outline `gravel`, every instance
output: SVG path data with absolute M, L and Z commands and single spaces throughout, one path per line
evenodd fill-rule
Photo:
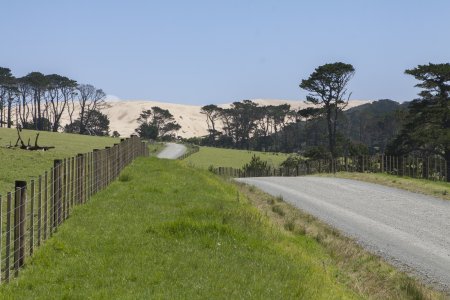
M 439 286 L 446 290 L 450 290 L 450 201 L 442 200 L 432 197 L 380 185 L 351 180 L 308 176 L 309 177 L 274 177 L 242 178 L 236 180 L 253 185 L 274 196 L 282 196 L 284 200 L 305 211 L 315 216 L 353 238 L 369 251 L 381 256 L 396 266 L 421 278 L 426 282 Z
M 176 159 L 184 154 L 187 150 L 187 149 L 184 145 L 173 143 L 166 143 L 166 147 L 156 156 L 159 158 L 172 159 Z

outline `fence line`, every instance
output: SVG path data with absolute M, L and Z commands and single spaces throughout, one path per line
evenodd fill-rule
M 275 168 L 269 167 L 262 170 L 248 170 L 225 167 L 213 168 L 213 172 L 220 175 L 235 177 L 251 177 L 274 176 L 296 176 L 323 173 L 333 173 L 343 171 L 350 172 L 373 173 L 383 173 L 401 176 L 439 181 L 446 181 L 448 173 L 447 161 L 437 156 L 432 156 L 423 158 L 406 156 L 400 157 L 381 155 L 373 156 L 342 157 L 334 159 L 308 160 L 302 162 L 295 166 Z
M 179 157 L 177 158 L 180 160 L 182 160 L 199 151 L 199 146 L 191 146 L 188 151 Z
M 133 161 L 136 157 L 149 155 L 148 146 L 137 137 L 133 136 L 130 138 L 121 140 L 121 142 L 101 150 L 95 149 L 91 152 L 78 154 L 74 157 L 54 161 L 54 166 L 36 179 L 31 180 L 29 184 L 24 181 L 16 181 L 15 190 L 7 193 L 6 203 L 0 194 L 0 283 L 9 282 L 14 271 L 14 276 L 18 276 L 21 268 L 25 263 L 27 257 L 32 256 L 36 249 L 57 231 L 59 227 L 70 215 L 75 206 L 88 202 L 92 196 L 106 187 L 119 176 L 121 170 Z

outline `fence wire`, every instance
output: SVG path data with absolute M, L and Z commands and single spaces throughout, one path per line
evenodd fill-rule
M 215 173 L 221 175 L 235 177 L 251 177 L 274 176 L 296 176 L 323 173 L 348 172 L 375 173 L 383 173 L 414 178 L 438 181 L 446 181 L 448 174 L 447 161 L 437 156 L 431 156 L 423 158 L 419 157 L 400 157 L 380 155 L 373 156 L 344 157 L 333 159 L 307 160 L 293 166 L 276 168 L 270 167 L 262 169 L 239 169 L 224 167 L 218 167 L 211 170 Z
M 119 176 L 120 172 L 136 158 L 149 155 L 147 144 L 134 135 L 128 139 L 122 139 L 120 143 L 104 149 L 82 154 L 61 160 L 55 160 L 53 168 L 27 183 L 16 181 L 16 189 L 12 192 L 8 192 L 5 198 L 0 196 L 0 283 L 8 282 L 13 276 L 17 276 L 27 257 L 32 256 L 35 250 L 40 246 L 57 231 L 59 226 L 70 216 L 74 207 L 88 202 L 93 195 L 105 188 Z

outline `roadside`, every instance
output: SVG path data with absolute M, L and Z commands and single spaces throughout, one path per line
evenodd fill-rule
M 247 196 L 251 203 L 262 213 L 269 217 L 279 230 L 283 230 L 293 236 L 304 236 L 312 238 L 324 247 L 331 258 L 329 261 L 322 261 L 324 269 L 329 265 L 337 265 L 339 270 L 338 280 L 344 283 L 366 298 L 383 299 L 445 299 L 450 296 L 439 292 L 423 284 L 417 280 L 398 270 L 381 258 L 366 251 L 354 240 L 343 235 L 337 230 L 305 212 L 284 201 L 283 197 L 275 197 L 263 192 L 255 187 L 241 183 L 236 183 L 240 192 Z

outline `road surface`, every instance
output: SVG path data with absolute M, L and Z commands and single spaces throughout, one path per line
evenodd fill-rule
M 253 185 L 274 196 L 283 196 L 284 200 L 315 216 L 354 238 L 368 250 L 383 257 L 398 267 L 414 273 L 429 283 L 435 284 L 450 291 L 450 201 L 440 200 L 435 198 L 384 186 L 352 180 L 309 176 L 307 177 L 276 177 L 242 178 L 236 180 Z
M 172 159 L 176 159 L 184 154 L 187 150 L 187 149 L 184 145 L 173 143 L 165 143 L 166 147 L 156 156 L 159 158 Z

